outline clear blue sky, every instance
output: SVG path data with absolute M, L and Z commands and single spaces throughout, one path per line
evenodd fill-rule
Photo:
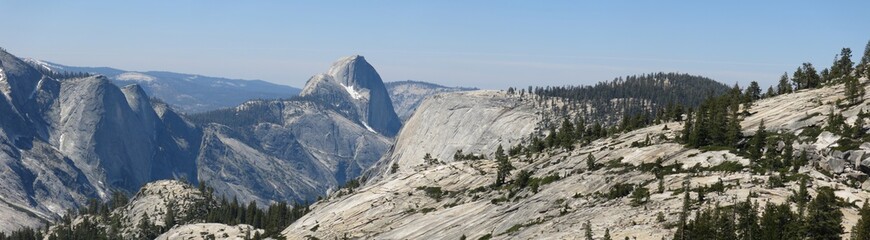
M 758 81 L 764 86 L 771 84 L 785 71 L 791 72 L 803 61 L 813 62 L 819 69 L 829 66 L 841 47 L 851 47 L 856 62 L 870 37 L 870 1 L 502 1 L 22 1 L 0 0 L 2 17 L 1 46 L 18 55 L 78 66 L 107 66 L 131 70 L 162 70 L 247 79 L 259 79 L 300 87 L 311 75 L 325 71 L 333 60 L 345 55 L 362 54 L 375 66 L 386 81 L 414 79 L 454 86 L 475 86 L 485 88 L 505 88 L 510 86 L 588 84 L 630 74 L 664 71 L 676 71 L 708 76 L 726 83 Z

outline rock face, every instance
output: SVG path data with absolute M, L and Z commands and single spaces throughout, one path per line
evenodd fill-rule
M 396 140 L 394 150 L 386 156 L 373 171 L 378 172 L 374 175 L 384 175 L 391 171 L 391 167 L 395 164 L 399 166 L 399 172 L 414 172 L 417 166 L 425 165 L 424 156 L 428 154 L 442 162 L 453 162 L 454 154 L 459 150 L 466 154 L 492 155 L 500 144 L 505 150 L 517 144 L 534 132 L 541 118 L 536 114 L 534 106 L 528 101 L 496 91 L 474 91 L 470 92 L 447 93 L 431 96 L 422 103 L 413 117 L 407 121 Z
M 161 99 L 175 108 L 187 113 L 201 112 L 223 108 L 236 106 L 250 99 L 266 99 L 287 98 L 298 95 L 300 89 L 259 80 L 243 80 L 159 71 L 136 72 L 106 67 L 79 67 L 69 66 L 33 59 L 23 59 L 38 69 L 60 73 L 67 72 L 79 72 L 103 75 L 119 86 L 134 84 L 141 86 L 145 92 L 154 97 Z
M 313 205 L 310 213 L 288 227 L 282 234 L 289 239 L 331 238 L 398 239 L 462 238 L 476 239 L 486 236 L 496 239 L 573 239 L 584 234 L 583 224 L 590 220 L 595 238 L 600 238 L 608 228 L 613 238 L 661 239 L 673 237 L 674 228 L 668 228 L 678 222 L 683 199 L 678 192 L 685 180 L 692 188 L 722 183 L 725 188 L 720 192 L 707 192 L 699 210 L 716 205 L 728 206 L 748 198 L 755 202 L 783 203 L 799 187 L 796 181 L 785 182 L 783 186 L 773 186 L 772 175 L 752 173 L 749 160 L 729 152 L 693 149 L 674 141 L 683 127 L 680 122 L 668 122 L 576 145 L 574 150 L 554 149 L 526 156 L 511 157 L 513 178 L 521 171 L 528 171 L 536 181 L 553 180 L 533 188 L 492 188 L 496 173 L 496 164 L 490 155 L 483 160 L 454 161 L 443 151 L 457 141 L 477 138 L 474 129 L 490 127 L 482 124 L 451 124 L 482 118 L 475 114 L 460 115 L 462 109 L 437 98 L 462 99 L 458 95 L 480 94 L 473 92 L 438 95 L 426 100 L 398 135 L 395 150 L 379 169 L 382 176 L 353 191 L 343 190 Z M 817 187 L 832 186 L 840 199 L 868 199 L 870 192 L 859 189 L 853 180 L 866 179 L 866 174 L 849 168 L 865 165 L 862 149 L 843 151 L 831 140 L 839 137 L 830 133 L 817 136 L 800 136 L 792 143 L 796 153 L 806 150 L 811 162 L 799 170 L 810 177 L 810 194 L 816 194 Z M 774 97 L 757 102 L 743 122 L 743 133 L 753 133 L 761 120 L 771 129 L 796 133 L 825 125 L 825 117 L 812 114 L 834 108 L 834 100 L 842 86 L 833 86 Z M 605 197 L 618 184 L 630 184 L 650 190 L 648 201 L 642 205 L 633 205 L 630 197 Z M 641 169 L 657 162 L 670 167 L 676 173 L 664 174 L 660 182 L 653 172 Z M 868 101 L 841 111 L 851 125 L 857 112 L 870 109 Z M 841 208 L 844 215 L 843 226 L 853 226 L 858 218 L 854 207 Z M 445 163 L 423 164 L 421 153 L 428 152 Z M 743 170 L 723 171 L 707 169 L 724 163 L 728 166 L 743 166 Z M 437 133 L 416 124 L 424 120 L 442 129 Z M 504 116 L 520 116 L 548 109 L 532 108 Z M 399 170 L 391 174 L 385 170 L 388 163 L 398 163 Z M 598 169 L 589 169 L 586 162 L 590 155 Z M 505 128 L 504 130 L 522 133 L 521 128 Z M 823 173 L 826 168 L 835 169 L 830 176 Z M 464 142 L 458 146 L 474 146 L 474 143 Z M 694 191 L 689 198 L 699 199 Z M 809 100 L 818 97 L 823 101 Z
M 318 74 L 310 79 L 300 97 L 283 100 L 260 100 L 250 101 L 235 108 L 211 112 L 193 116 L 205 125 L 201 154 L 198 159 L 199 179 L 212 185 L 218 194 L 238 196 L 241 201 L 255 200 L 264 206 L 272 200 L 311 201 L 361 174 L 373 165 L 390 149 L 393 136 L 400 126 L 378 74 L 360 55 L 343 58 L 334 64 L 326 74 Z M 238 123 L 239 116 L 255 116 L 258 118 Z
M 219 239 L 224 240 L 238 240 L 251 239 L 258 233 L 263 234 L 264 230 L 255 228 L 249 225 L 242 224 L 233 226 L 215 223 L 202 223 L 198 224 L 189 224 L 176 227 L 161 235 L 156 240 L 172 240 L 176 239 L 199 240 Z
M 114 210 L 111 214 L 121 220 L 121 235 L 127 238 L 133 238 L 138 232 L 138 225 L 144 217 L 148 217 L 149 221 L 156 226 L 165 226 L 165 215 L 170 211 L 169 206 L 174 211 L 178 219 L 183 219 L 189 215 L 193 216 L 202 215 L 203 209 L 197 209 L 197 205 L 203 205 L 202 202 L 207 201 L 203 193 L 188 184 L 183 183 L 173 180 L 161 180 L 146 184 L 137 192 L 127 205 L 121 208 Z
M 319 99 L 339 105 L 343 103 L 350 103 L 362 123 L 381 134 L 390 137 L 394 136 L 401 127 L 401 122 L 395 112 L 390 97 L 382 80 L 377 72 L 362 56 L 356 55 L 340 59 L 331 66 L 327 73 L 314 76 L 308 81 L 299 96 Z
M 403 81 L 389 82 L 385 84 L 393 105 L 398 116 L 403 122 L 407 121 L 426 97 L 441 93 L 478 90 L 474 88 L 448 87 L 426 82 L 406 80 L 408 81 Z
M 217 194 L 237 198 L 243 202 L 256 201 L 263 207 L 274 201 L 309 201 L 360 175 L 387 152 L 400 125 L 383 84 L 374 69 L 360 56 L 344 58 L 331 67 L 328 74 L 315 76 L 309 83 L 306 96 L 292 99 L 250 101 L 234 108 L 214 112 L 231 114 L 223 124 L 207 123 L 197 125 L 176 113 L 165 103 L 149 98 L 145 89 L 133 84 L 119 89 L 108 78 L 101 76 L 57 80 L 10 54 L 0 50 L 0 167 L 0 214 L 16 217 L 0 219 L 0 231 L 14 230 L 22 226 L 35 227 L 82 205 L 90 198 L 108 200 L 110 191 L 134 192 L 145 183 L 161 179 L 184 179 L 204 182 L 214 188 Z M 145 78 L 134 74 L 125 74 L 124 79 Z
M 10 230 L 26 224 L 52 219 L 82 204 L 89 198 L 107 199 L 110 189 L 120 189 L 132 192 L 153 179 L 172 177 L 195 179 L 196 171 L 194 162 L 198 146 L 196 128 L 186 123 L 170 110 L 164 108 L 159 115 L 142 89 L 135 85 L 120 89 L 103 77 L 74 78 L 61 81 L 50 78 L 9 53 L 0 50 L 0 91 L 3 95 L 0 101 L 0 159 L 2 163 L 0 187 L 5 205 L 24 213 L 29 217 L 15 218 L 3 218 L 0 222 L 0 230 Z

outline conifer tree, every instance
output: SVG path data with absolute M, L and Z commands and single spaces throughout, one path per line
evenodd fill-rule
M 503 146 L 499 145 L 496 151 L 495 155 L 497 162 L 497 176 L 495 185 L 500 186 L 504 184 L 506 179 L 510 176 L 510 171 L 514 169 L 509 160 L 506 154 L 505 156 Z
M 789 79 L 788 74 L 786 71 L 781 77 L 777 86 L 778 95 L 790 93 L 792 92 L 792 86 L 790 82 L 789 84 Z
M 838 205 L 836 197 L 832 188 L 826 186 L 820 188 L 816 197 L 810 203 L 807 210 L 806 225 L 807 236 L 811 239 L 834 240 L 840 239 L 840 236 L 843 232 L 843 228 L 841 225 L 843 215 Z
M 855 226 L 852 228 L 851 232 L 852 236 L 852 240 L 870 240 L 870 203 L 868 203 L 868 200 L 865 200 L 862 207 L 859 211 L 859 219 Z
M 585 231 L 585 239 L 588 240 L 594 240 L 593 235 L 593 233 L 591 227 L 590 221 L 587 220 L 585 224 L 584 223 L 585 228 L 584 233 Z
M 866 45 L 864 53 L 856 69 L 858 74 L 856 74 L 860 77 L 870 78 L 870 41 L 868 41 L 867 45 Z
M 752 139 L 748 151 L 750 153 L 750 157 L 754 160 L 759 160 L 764 152 L 763 150 L 765 146 L 767 138 L 766 130 L 764 123 L 764 119 L 762 119 L 755 134 Z
M 865 89 L 859 81 L 857 77 L 847 75 L 842 78 L 844 82 L 845 86 L 845 96 L 851 105 L 859 104 L 865 93 Z
M 851 48 L 842 48 L 841 53 L 837 55 L 837 57 L 834 62 L 831 68 L 830 74 L 832 79 L 836 80 L 837 79 L 843 79 L 846 77 L 850 76 L 853 70 L 853 63 L 851 60 Z
M 760 99 L 761 95 L 761 89 L 759 85 L 756 81 L 752 81 L 749 86 L 746 90 L 744 96 L 745 102 L 750 103 Z
M 586 162 L 588 171 L 593 171 L 597 170 L 597 166 L 595 162 L 596 160 L 592 153 L 590 153 L 587 155 Z

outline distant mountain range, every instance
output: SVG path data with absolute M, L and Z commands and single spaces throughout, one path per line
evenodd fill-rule
M 103 69 L 101 75 L 58 78 L 46 73 L 45 68 L 64 69 L 75 72 L 80 70 L 31 60 L 26 62 L 0 48 L 0 180 L 0 228 L 0 233 L 26 226 L 35 227 L 64 215 L 68 209 L 77 209 L 93 198 L 105 201 L 116 191 L 131 193 L 146 183 L 161 179 L 182 179 L 209 184 L 217 195 L 235 197 L 244 202 L 256 201 L 262 206 L 273 201 L 310 201 L 355 178 L 381 158 L 390 147 L 394 136 L 401 128 L 401 122 L 395 113 L 385 86 L 376 70 L 360 56 L 343 57 L 325 73 L 316 75 L 310 79 L 301 95 L 269 100 L 248 100 L 229 108 L 193 114 L 179 114 L 170 106 L 149 96 L 144 86 L 149 86 L 159 94 L 169 94 L 164 89 L 186 82 L 180 74 L 149 72 L 142 73 Z M 252 81 L 211 80 L 218 86 L 204 87 L 206 92 L 228 92 L 235 85 L 248 89 L 263 88 Z
M 287 98 L 298 95 L 301 90 L 297 88 L 272 83 L 260 80 L 243 80 L 161 71 L 147 71 L 143 72 L 129 71 L 107 67 L 83 67 L 69 66 L 36 59 L 23 59 L 24 61 L 44 70 L 56 72 L 78 72 L 103 75 L 120 87 L 135 83 L 142 87 L 149 96 L 159 98 L 181 112 L 194 113 L 236 106 L 251 99 L 270 99 Z

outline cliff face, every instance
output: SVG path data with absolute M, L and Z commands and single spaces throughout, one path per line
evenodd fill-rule
M 164 118 L 175 114 L 165 108 L 160 116 L 156 113 L 147 96 L 137 85 L 120 89 L 101 76 L 70 79 L 59 81 L 44 75 L 19 59 L 4 51 L 0 51 L 0 89 L 3 95 L 0 105 L 0 145 L 5 150 L 0 153 L 3 168 L 0 172 L 4 181 L 0 182 L 4 205 L 23 213 L 27 217 L 2 219 L 0 230 L 11 230 L 21 226 L 33 226 L 37 222 L 52 219 L 70 209 L 80 206 L 89 198 L 106 199 L 111 189 L 134 191 L 149 181 L 170 176 L 195 180 L 194 156 L 198 147 L 173 140 L 196 139 L 196 134 L 187 135 L 196 128 L 189 125 L 181 125 L 170 131 Z M 178 118 L 172 124 L 179 125 Z
M 474 139 L 476 132 L 450 123 L 483 117 L 442 110 L 464 108 L 446 107 L 431 111 L 447 104 L 437 97 L 451 96 L 460 99 L 455 93 L 428 98 L 398 136 L 396 148 L 388 162 L 398 163 L 399 169 L 395 174 L 382 170 L 382 176 L 357 189 L 341 191 L 312 206 L 310 213 L 287 228 L 283 233 L 289 239 L 349 237 L 395 239 L 460 238 L 476 239 L 488 235 L 495 239 L 576 238 L 585 234 L 583 224 L 591 222 L 594 237 L 602 237 L 606 228 L 613 238 L 661 239 L 673 237 L 675 228 L 667 228 L 678 222 L 683 202 L 682 188 L 685 181 L 692 189 L 722 184 L 723 190 L 706 192 L 703 202 L 695 191 L 691 192 L 692 212 L 715 206 L 729 206 L 741 201 L 784 203 L 799 187 L 798 181 L 784 181 L 775 173 L 760 173 L 751 171 L 752 161 L 726 150 L 705 150 L 688 148 L 676 141 L 683 126 L 681 122 L 667 122 L 596 140 L 586 144 L 576 144 L 573 150 L 557 148 L 535 154 L 509 157 L 514 167 L 511 178 L 515 178 L 522 171 L 529 172 L 534 186 L 520 187 L 513 185 L 497 188 L 491 187 L 496 177 L 496 162 L 491 155 L 482 160 L 454 161 L 434 146 L 447 146 L 467 138 Z M 744 134 L 752 135 L 763 118 L 769 131 L 794 133 L 797 137 L 792 143 L 777 138 L 779 151 L 787 144 L 793 145 L 795 157 L 806 150 L 810 163 L 799 168 L 798 173 L 808 176 L 810 196 L 823 186 L 834 187 L 837 198 L 855 201 L 858 206 L 870 196 L 870 181 L 866 180 L 870 144 L 844 149 L 838 146 L 838 134 L 822 131 L 816 136 L 810 133 L 829 124 L 826 115 L 833 109 L 844 116 L 846 124 L 856 124 L 857 112 L 870 110 L 870 102 L 866 101 L 854 106 L 836 107 L 836 100 L 842 97 L 842 84 L 818 89 L 801 91 L 758 101 L 747 112 L 742 125 Z M 628 194 L 609 197 L 613 190 L 628 184 L 648 189 L 650 194 L 645 203 L 635 204 Z M 420 130 L 415 121 L 445 118 L 448 122 L 439 122 L 441 133 L 457 132 L 448 138 Z M 841 207 L 844 217 L 843 226 L 853 226 L 857 220 L 858 208 Z M 660 181 L 654 171 L 644 169 L 652 164 L 669 167 L 674 171 L 662 175 Z M 419 160 L 419 152 L 427 152 L 445 163 L 423 164 Z M 723 163 L 744 168 L 730 171 L 710 169 Z M 509 115 L 545 110 L 534 108 Z M 522 128 L 504 128 L 520 135 Z M 589 169 L 590 155 L 597 168 Z M 477 124 L 485 130 L 489 125 Z M 467 141 L 463 146 L 475 146 Z
M 407 122 L 397 137 L 393 151 L 387 154 L 374 171 L 374 179 L 388 174 L 394 164 L 398 166 L 398 172 L 407 173 L 416 171 L 417 166 L 427 165 L 423 157 L 427 154 L 441 162 L 453 162 L 455 153 L 460 150 L 465 154 L 473 154 L 481 156 L 491 156 L 500 145 L 506 150 L 518 144 L 536 130 L 537 123 L 542 119 L 536 114 L 536 110 L 529 100 L 512 96 L 496 91 L 475 91 L 469 92 L 438 94 L 427 98 Z
M 356 55 L 340 59 L 331 66 L 327 73 L 318 75 L 312 78 L 303 89 L 299 96 L 324 99 L 335 104 L 339 102 L 351 103 L 356 113 L 359 117 L 359 121 L 382 135 L 390 137 L 394 136 L 401 127 L 401 122 L 395 112 L 390 97 L 382 80 L 377 72 L 362 56 Z
M 356 177 L 373 165 L 390 149 L 392 137 L 400 126 L 378 74 L 360 55 L 341 59 L 332 66 L 327 73 L 315 75 L 309 80 L 300 97 L 286 100 L 262 100 L 250 101 L 233 109 L 222 110 L 224 121 L 213 121 L 206 127 L 198 163 L 199 179 L 213 185 L 218 194 L 237 196 L 243 201 L 255 200 L 264 205 L 272 200 L 311 201 Z M 260 118 L 240 124 L 234 122 L 241 116 L 255 116 Z

